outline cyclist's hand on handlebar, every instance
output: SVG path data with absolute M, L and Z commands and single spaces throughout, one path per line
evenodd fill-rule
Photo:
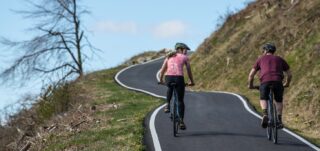
M 248 88 L 251 89 L 258 89 L 259 91 L 260 86 L 258 86 L 248 85 Z
M 190 82 L 186 84 L 188 85 L 186 86 L 192 86 L 196 85 L 192 82 Z
M 158 80 L 158 84 L 163 85 L 165 84 L 164 81 L 160 80 L 159 82 Z
M 258 86 L 254 86 L 254 90 L 255 89 L 259 90 L 260 88 L 259 84 Z
M 290 86 L 288 85 L 290 84 L 286 83 L 282 86 L 286 88 Z

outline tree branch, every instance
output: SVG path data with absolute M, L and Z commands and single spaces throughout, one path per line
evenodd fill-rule
M 24 11 L 15 11 L 18 13 L 23 14 L 26 18 L 39 21 L 33 28 L 29 28 L 31 32 L 35 30 L 38 32 L 40 31 L 42 35 L 33 37 L 31 40 L 19 42 L 10 41 L 4 38 L 0 39 L 0 43 L 3 44 L 11 49 L 22 52 L 22 56 L 16 59 L 11 66 L 0 73 L 0 77 L 4 77 L 8 79 L 12 78 L 14 81 L 16 75 L 24 81 L 29 79 L 38 74 L 47 80 L 50 79 L 50 75 L 58 74 L 64 80 L 72 74 L 77 72 L 81 77 L 83 73 L 83 59 L 88 55 L 82 50 L 88 46 L 93 53 L 95 49 L 89 42 L 84 32 L 80 23 L 80 15 L 89 12 L 77 5 L 78 0 L 40 0 L 36 1 L 30 0 L 26 0 L 31 8 Z M 85 39 L 84 44 L 81 42 Z
M 57 1 L 60 5 L 61 6 L 65 9 L 63 10 L 66 10 L 70 15 L 74 16 L 75 14 L 75 13 L 71 11 L 68 7 L 69 6 L 65 6 L 67 5 L 63 2 L 61 1 L 63 0 L 57 0 Z
M 59 80 L 58 81 L 57 83 L 61 83 L 62 81 L 66 81 L 64 80 L 69 76 L 74 73 L 79 73 L 76 71 L 72 70 L 70 71 L 64 76 Z
M 65 46 L 67 51 L 68 51 L 69 54 L 77 65 L 79 65 L 79 63 L 75 57 L 71 50 L 68 46 L 68 45 L 65 40 L 63 35 L 61 33 L 60 36 L 64 45 Z
M 49 34 L 53 36 L 59 36 L 61 39 L 64 46 L 64 50 L 65 48 L 68 52 L 70 56 L 71 56 L 75 63 L 79 65 L 79 63 L 69 47 L 67 43 L 69 43 L 67 42 L 74 44 L 72 45 L 77 46 L 77 44 L 71 41 L 69 41 L 65 40 L 64 35 L 60 32 L 56 32 L 51 30 L 53 29 L 47 30 L 39 27 L 39 29 L 43 31 L 48 33 Z
M 69 67 L 70 67 L 75 70 L 77 70 L 77 68 L 76 68 L 72 65 L 69 63 L 65 63 L 67 64 L 64 64 L 55 68 L 54 68 L 50 70 L 41 69 L 37 68 L 34 68 L 34 70 L 45 73 L 50 73 L 58 70 L 62 68 Z

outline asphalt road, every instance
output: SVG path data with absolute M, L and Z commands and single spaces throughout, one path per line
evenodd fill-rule
M 188 129 L 178 134 L 178 137 L 173 137 L 172 124 L 168 114 L 163 113 L 163 106 L 152 112 L 146 118 L 144 123 L 146 127 L 144 141 L 148 150 L 179 151 L 309 151 L 320 150 L 316 147 L 305 143 L 288 133 L 283 130 L 279 130 L 278 144 L 274 144 L 266 139 L 266 130 L 260 127 L 260 118 L 249 112 L 244 105 L 244 100 L 241 101 L 238 96 L 232 94 L 215 92 L 191 92 L 187 91 L 185 95 L 185 122 Z M 165 96 L 166 92 L 166 87 L 157 84 L 157 80 L 156 75 L 161 66 L 163 59 L 161 59 L 144 64 L 131 67 L 122 71 L 115 77 L 121 85 L 133 89 L 146 92 L 156 96 Z M 154 123 L 151 116 L 155 116 Z M 154 124 L 155 130 L 151 130 Z

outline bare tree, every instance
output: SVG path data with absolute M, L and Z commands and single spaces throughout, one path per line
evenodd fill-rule
M 37 35 L 29 40 L 16 42 L 17 41 L 12 41 L 6 38 L 1 38 L 0 43 L 8 47 L 12 50 L 22 55 L 17 58 L 13 64 L 2 72 L 0 76 L 5 81 L 14 77 L 19 77 L 23 80 L 39 76 L 43 78 L 58 77 L 58 83 L 72 77 L 82 77 L 84 72 L 83 67 L 83 62 L 87 57 L 86 53 L 90 52 L 93 53 L 98 50 L 91 45 L 84 33 L 84 28 L 81 23 L 80 17 L 89 12 L 78 4 L 79 0 L 26 0 L 31 8 L 26 11 L 15 11 L 23 16 L 36 22 L 30 30 Z

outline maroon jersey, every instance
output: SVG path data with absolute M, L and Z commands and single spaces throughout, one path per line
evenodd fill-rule
M 253 68 L 259 71 L 260 82 L 263 83 L 271 81 L 282 81 L 284 77 L 283 72 L 289 70 L 290 67 L 289 66 L 285 60 L 278 56 L 272 55 L 264 55 L 259 58 L 254 65 Z

